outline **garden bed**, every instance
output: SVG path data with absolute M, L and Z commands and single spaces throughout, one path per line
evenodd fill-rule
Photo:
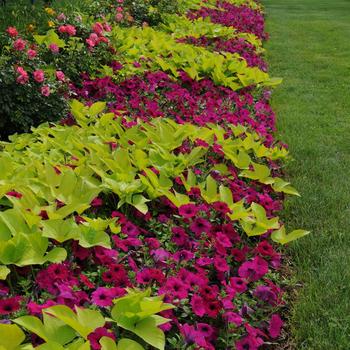
M 278 216 L 285 196 L 299 194 L 283 177 L 283 165 L 289 157 L 286 145 L 275 139 L 275 116 L 269 104 L 271 89 L 281 81 L 268 76 L 262 43 L 266 38 L 263 10 L 258 2 L 241 0 L 217 1 L 180 0 L 171 6 L 165 1 L 106 1 L 87 3 L 83 12 L 63 13 L 45 9 L 51 17 L 47 32 L 20 34 L 15 27 L 9 27 L 2 37 L 0 85 L 2 104 L 0 170 L 0 281 L 0 348 L 9 349 L 228 349 L 249 349 L 268 348 L 278 344 L 283 324 L 280 311 L 284 308 L 283 256 L 279 246 L 308 234 L 301 229 L 288 233 Z

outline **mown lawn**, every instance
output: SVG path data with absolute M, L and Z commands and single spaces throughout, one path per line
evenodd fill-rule
M 263 0 L 267 14 L 268 30 L 271 34 L 271 39 L 267 47 L 272 76 L 284 76 L 284 83 L 274 93 L 273 104 L 279 120 L 278 125 L 281 139 L 288 143 L 295 160 L 288 165 L 287 170 L 293 183 L 302 193 L 302 199 L 291 199 L 287 202 L 286 221 L 291 228 L 301 227 L 313 230 L 311 235 L 290 246 L 289 251 L 295 264 L 296 279 L 304 285 L 291 309 L 292 340 L 291 349 L 350 349 L 350 39 L 350 0 Z

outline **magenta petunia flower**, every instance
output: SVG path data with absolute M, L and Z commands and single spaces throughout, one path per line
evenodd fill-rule
M 18 296 L 14 297 L 12 297 L 0 300 L 0 315 L 7 315 L 15 312 L 19 310 L 20 308 L 20 303 L 22 300 L 22 298 Z
M 51 264 L 47 269 L 47 273 L 49 277 L 53 280 L 64 280 L 69 277 L 69 274 L 70 272 L 66 265 L 62 264 Z
M 21 199 L 23 195 L 20 193 L 16 191 L 10 191 L 6 193 L 6 195 L 20 199 L 20 197 Z M 19 66 L 18 68 L 20 68 Z
M 210 325 L 206 323 L 197 323 L 197 330 L 200 334 L 206 338 L 211 338 L 213 336 L 214 332 L 214 328 Z
M 272 246 L 268 241 L 264 240 L 265 241 L 260 242 L 256 248 L 256 252 L 264 256 L 269 256 L 271 257 L 277 254 L 274 250 Z
M 193 204 L 186 204 L 181 206 L 180 206 L 178 210 L 179 210 L 179 214 L 185 218 L 191 218 L 196 216 L 198 211 L 198 208 Z
M 185 230 L 181 227 L 172 227 L 172 235 L 171 239 L 172 241 L 173 242 L 179 246 L 184 246 L 188 241 L 188 236 Z
M 268 273 L 268 265 L 266 261 L 258 256 L 256 256 L 252 261 L 248 261 L 242 264 L 239 268 L 238 273 L 240 277 L 245 278 L 250 281 L 256 281 L 258 280 L 266 274 Z
M 170 277 L 166 282 L 164 288 L 167 294 L 171 295 L 173 298 L 184 299 L 188 296 L 188 286 L 187 286 L 179 279 L 175 277 Z
M 28 302 L 26 306 L 27 308 L 27 309 L 31 315 L 40 316 L 42 315 L 42 310 L 50 307 L 56 305 L 56 303 L 52 300 L 48 300 L 48 301 L 41 305 L 36 303 L 32 301 Z
M 107 307 L 112 305 L 113 304 L 113 300 L 115 297 L 115 292 L 112 288 L 100 287 L 99 287 L 92 293 L 91 298 L 93 303 L 98 306 L 103 307 Z
M 198 296 L 199 295 L 194 294 L 191 299 L 191 304 L 192 310 L 196 316 L 203 317 L 206 313 L 205 302 L 202 297 Z
M 101 346 L 99 342 L 102 337 L 108 337 L 115 341 L 116 339 L 116 337 L 114 333 L 113 333 L 109 330 L 103 327 L 100 327 L 96 329 L 91 333 L 89 334 L 87 338 L 90 342 L 90 344 L 93 350 L 100 350 L 101 348 Z
M 243 320 L 241 316 L 234 312 L 230 311 L 225 313 L 224 313 L 223 317 L 225 318 L 228 323 L 232 323 L 239 327 L 243 324 Z
M 188 345 L 195 344 L 206 349 L 207 345 L 207 343 L 205 339 L 201 333 L 197 330 L 196 331 L 195 327 L 188 324 L 183 324 L 185 325 L 180 325 L 180 331 L 183 336 L 185 341 Z
M 269 328 L 269 333 L 270 335 L 273 339 L 278 338 L 281 332 L 281 328 L 282 328 L 284 323 L 278 314 L 273 314 L 270 321 Z
M 231 278 L 230 279 L 230 284 L 233 289 L 238 293 L 242 293 L 246 291 L 247 289 L 247 284 L 243 278 L 235 277 Z
M 186 250 L 178 250 L 173 256 L 174 260 L 178 262 L 189 261 L 193 259 L 195 254 L 190 251 Z
M 212 301 L 206 302 L 205 306 L 206 308 L 206 312 L 208 316 L 208 317 L 215 318 L 217 317 L 220 312 L 222 308 L 222 305 L 220 301 L 214 300 Z
M 214 260 L 214 265 L 217 271 L 220 272 L 227 272 L 231 269 L 230 268 L 228 264 L 226 259 L 222 257 L 218 256 L 215 256 L 213 260 Z
M 273 306 L 275 306 L 277 302 L 277 295 L 272 291 L 270 287 L 262 285 L 260 286 L 259 286 L 254 290 L 253 295 L 263 301 Z
M 122 226 L 121 232 L 129 236 L 130 237 L 137 237 L 140 233 L 140 232 L 139 228 L 135 225 L 128 221 L 123 225 Z
M 97 197 L 95 198 L 91 201 L 90 205 L 95 208 L 101 207 L 103 204 L 103 200 L 100 198 Z M 56 74 L 57 76 L 57 71 Z
M 205 286 L 204 286 L 200 289 L 200 293 L 205 299 L 210 300 L 216 300 L 217 297 L 219 292 L 219 287 L 216 285 L 210 285 L 212 286 L 207 285 Z
M 199 236 L 200 234 L 209 232 L 211 228 L 211 226 L 210 222 L 203 218 L 197 218 L 191 223 L 190 228 L 192 232 Z
M 236 347 L 237 350 L 258 350 L 259 348 L 264 342 L 260 337 L 256 337 L 251 335 L 248 335 L 235 343 Z
M 149 248 L 152 249 L 158 249 L 161 245 L 159 241 L 155 238 L 149 237 L 151 238 L 146 238 L 145 241 Z
M 212 206 L 216 211 L 220 212 L 220 213 L 225 215 L 231 212 L 231 211 L 226 203 L 222 202 L 214 202 L 212 205 Z
M 232 246 L 232 244 L 230 240 L 227 235 L 221 232 L 217 232 L 216 234 L 216 238 L 217 242 L 221 244 L 224 248 L 231 248 Z

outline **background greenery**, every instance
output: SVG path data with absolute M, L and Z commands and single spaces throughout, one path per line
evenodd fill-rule
M 45 0 L 35 0 L 34 6 L 32 6 L 30 0 L 6 0 L 6 6 L 0 6 L 0 32 L 4 31 L 9 26 L 15 26 L 22 32 L 26 30 L 29 24 L 33 24 L 35 26 L 35 30 L 43 26 L 47 29 L 47 21 L 51 19 L 43 10 L 45 4 Z M 58 8 L 63 12 L 70 13 L 84 9 L 91 0 L 52 0 L 50 7 Z
M 275 91 L 273 99 L 274 108 L 278 115 L 278 128 L 282 139 L 288 143 L 295 160 L 288 166 L 287 171 L 296 187 L 301 191 L 304 200 L 296 200 L 292 198 L 288 200 L 285 220 L 292 227 L 304 227 L 313 231 L 310 236 L 292 244 L 289 251 L 295 264 L 296 278 L 303 286 L 293 306 L 291 317 L 293 336 L 290 348 L 295 349 L 350 349 L 350 179 L 350 91 L 349 87 L 350 75 L 350 0 L 264 0 L 267 16 L 268 30 L 271 34 L 271 39 L 267 47 L 271 75 L 284 77 L 284 83 Z

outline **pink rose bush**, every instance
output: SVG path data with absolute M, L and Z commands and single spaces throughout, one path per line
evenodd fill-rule
M 57 30 L 36 38 L 36 42 L 23 39 L 14 27 L 7 28 L 7 33 L 13 55 L 11 71 L 18 87 L 34 87 L 43 100 L 58 96 L 73 108 L 57 125 L 41 126 L 26 136 L 19 136 L 5 146 L 4 154 L 24 155 L 19 168 L 32 158 L 45 176 L 44 183 L 51 191 L 42 190 L 30 171 L 27 183 L 8 181 L 11 175 L 6 172 L 0 178 L 6 185 L 1 210 L 6 212 L 16 205 L 25 208 L 24 220 L 43 234 L 49 253 L 41 257 L 42 263 L 13 264 L 0 285 L 0 316 L 3 323 L 11 323 L 18 316 L 29 315 L 41 318 L 47 308 L 63 305 L 77 313 L 78 309 L 98 310 L 105 318 L 109 317 L 115 301 L 126 296 L 131 289 L 149 290 L 152 296 L 162 296 L 164 302 L 174 306 L 159 313 L 169 321 L 156 325 L 157 329 L 165 332 L 166 349 L 226 350 L 261 349 L 280 340 L 284 322 L 282 311 L 286 304 L 283 273 L 284 258 L 275 242 L 288 243 L 288 237 L 277 215 L 282 209 L 285 194 L 296 194 L 294 189 L 281 179 L 282 160 L 286 157 L 288 147 L 275 139 L 276 124 L 275 115 L 269 103 L 270 89 L 267 84 L 242 83 L 237 90 L 220 84 L 207 73 L 200 79 L 185 68 L 171 69 L 171 55 L 156 55 L 160 65 L 156 66 L 142 51 L 136 59 L 115 50 L 124 32 L 136 29 L 125 22 L 132 11 L 128 1 L 118 0 L 110 3 L 88 24 L 72 20 L 68 13 L 56 18 Z M 176 45 L 189 45 L 222 55 L 229 53 L 239 58 L 237 62 L 265 77 L 267 70 L 262 48 L 254 45 L 254 40 L 267 39 L 261 6 L 253 0 L 238 6 L 232 1 L 218 1 L 216 6 L 188 8 L 184 14 L 190 22 L 201 18 L 237 30 L 233 37 L 210 37 L 210 33 L 199 37 L 188 35 L 176 39 Z M 103 338 L 115 342 L 128 332 L 117 322 L 108 321 L 87 333 L 85 339 L 91 349 L 102 349 Z M 157 43 L 148 38 L 144 43 L 135 36 L 127 49 L 133 53 L 144 46 L 157 48 Z M 156 126 L 173 125 L 178 132 L 162 134 Z M 67 252 L 62 258 L 44 260 L 55 249 Z M 33 335 L 29 340 L 35 346 L 42 344 L 45 340 Z M 142 337 L 138 341 L 146 350 L 153 348 Z M 80 65 L 78 74 L 75 65 L 63 61 L 68 58 Z M 188 126 L 196 136 L 184 134 Z M 8 159 L 0 155 L 0 165 Z M 84 233 L 79 238 L 74 235 L 80 230 Z M 0 264 L 7 264 L 0 254 Z M 73 50 L 79 42 L 79 53 Z M 75 197 L 83 199 L 79 206 Z M 61 222 L 58 213 L 65 213 Z M 246 34 L 255 38 L 249 42 Z

